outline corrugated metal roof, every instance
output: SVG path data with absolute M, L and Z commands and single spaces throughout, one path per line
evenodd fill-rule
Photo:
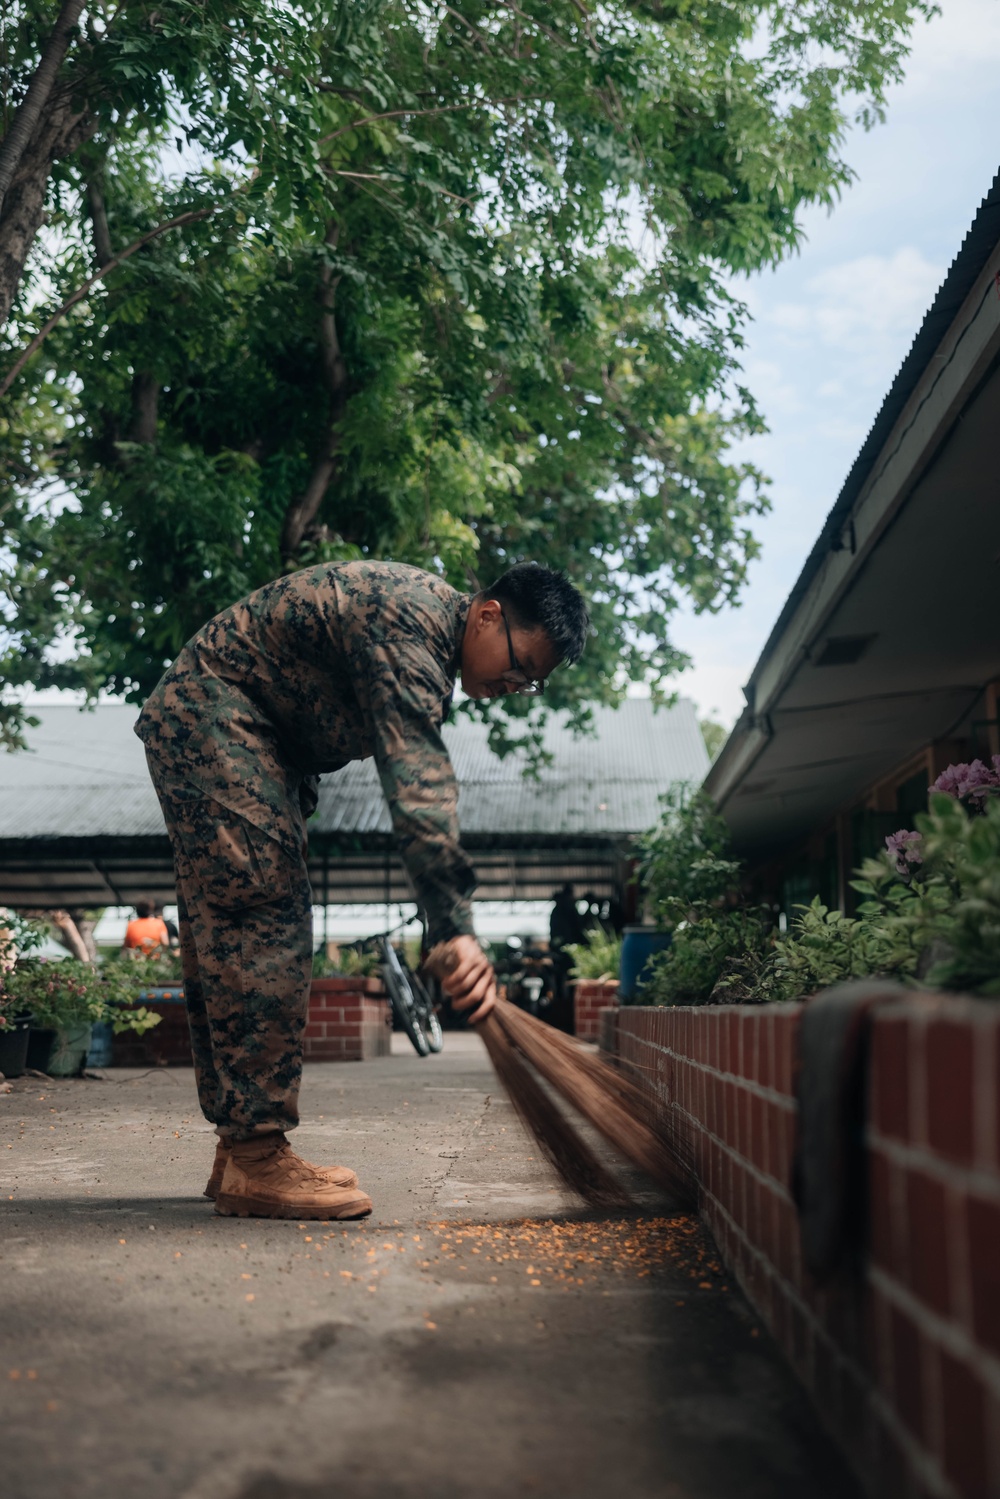
M 460 717 L 444 730 L 460 786 L 460 818 L 463 834 L 480 840 L 491 835 L 545 836 L 580 835 L 614 837 L 640 832 L 656 819 L 659 796 L 678 780 L 700 781 L 709 765 L 693 706 L 687 699 L 657 711 L 649 699 L 628 699 L 619 710 L 595 709 L 596 735 L 574 738 L 563 719 L 551 718 L 545 733 L 545 748 L 555 757 L 538 781 L 524 779 L 522 755 L 499 760 L 488 748 L 485 726 Z M 28 751 L 0 757 L 0 839 L 10 840 L 162 836 L 163 824 L 147 774 L 142 745 L 132 732 L 135 707 L 111 704 L 84 711 L 63 704 L 34 708 L 40 725 L 28 731 Z M 321 834 L 385 835 L 391 831 L 388 815 L 372 762 L 358 762 L 323 780 L 319 814 L 310 826 Z

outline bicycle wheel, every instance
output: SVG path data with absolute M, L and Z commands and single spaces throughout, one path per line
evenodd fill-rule
M 415 974 L 407 972 L 406 975 L 415 999 L 418 1019 L 430 1052 L 439 1053 L 443 1050 L 444 1037 L 439 1018 L 431 997 L 421 979 Z
M 418 1019 L 416 1005 L 412 991 L 405 975 L 397 972 L 387 964 L 382 967 L 383 978 L 395 1014 L 419 1056 L 424 1057 L 429 1054 L 430 1046 Z
M 427 1014 L 424 1025 L 424 1032 L 429 1049 L 433 1053 L 437 1054 L 442 1052 L 444 1044 L 444 1036 L 439 1017 L 436 1011 L 432 1009 Z

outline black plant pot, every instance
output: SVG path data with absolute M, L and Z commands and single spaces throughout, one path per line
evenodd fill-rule
M 31 1027 L 27 1048 L 26 1067 L 31 1070 L 47 1073 L 52 1051 L 55 1043 L 57 1032 L 53 1029 L 38 1029 Z
M 21 1018 L 14 1020 L 0 1030 L 0 1073 L 6 1078 L 22 1077 L 26 1067 L 30 1033 L 30 1020 Z

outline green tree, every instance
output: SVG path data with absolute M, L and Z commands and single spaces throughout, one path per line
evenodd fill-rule
M 706 749 L 710 759 L 714 760 L 729 736 L 729 730 L 722 724 L 711 718 L 706 718 L 699 721 L 699 726 Z
M 0 437 L 7 683 L 103 686 L 141 699 L 184 640 L 206 617 L 278 571 L 317 559 L 379 554 L 430 566 L 468 587 L 526 556 L 565 567 L 591 600 L 595 629 L 584 667 L 554 686 L 551 701 L 584 715 L 587 702 L 616 701 L 629 677 L 662 691 L 684 659 L 670 641 L 670 617 L 682 596 L 709 610 L 735 599 L 756 546 L 749 526 L 765 504 L 760 474 L 727 456 L 732 441 L 762 426 L 737 370 L 745 315 L 731 278 L 775 263 L 798 244 L 801 207 L 833 200 L 851 175 L 841 150 L 848 118 L 876 119 L 925 0 L 653 4 L 572 0 L 351 0 L 164 1 L 88 8 L 13 0 L 4 23 L 3 137 L 0 160 L 0 307 L 9 308 Z M 517 700 L 494 709 L 498 746 L 530 705 Z M 0 725 L 15 739 L 19 709 L 8 701 Z

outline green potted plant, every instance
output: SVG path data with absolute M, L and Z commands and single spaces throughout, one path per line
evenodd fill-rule
M 313 955 L 312 977 L 315 981 L 333 978 L 376 978 L 380 977 L 381 955 L 373 949 L 368 949 L 356 944 L 338 946 L 335 957 L 321 949 Z
M 18 1003 L 4 990 L 0 990 L 0 1077 L 9 1078 L 21 1076 L 25 1069 L 31 1020 L 29 1016 L 22 1014 Z
M 83 1070 L 94 1023 L 110 1021 L 115 1032 L 130 1030 L 142 1034 L 161 1019 L 143 1007 L 132 1008 L 136 986 L 119 964 L 96 965 L 70 958 L 49 961 L 28 956 L 20 958 L 4 979 L 8 1002 L 31 1016 L 39 1047 L 35 1054 L 39 1069 L 53 1076 L 74 1076 Z
M 582 943 L 568 944 L 566 950 L 573 964 L 569 972 L 573 1009 L 573 1031 L 578 1038 L 590 1041 L 598 1040 L 601 1014 L 607 1009 L 617 1007 L 619 1000 L 619 985 L 623 939 L 599 926 L 588 930 Z
M 13 970 L 19 955 L 34 950 L 44 939 L 44 929 L 10 911 L 5 911 L 0 918 L 0 1072 L 6 1079 L 21 1076 L 25 1070 L 33 1016 L 25 1011 L 23 1001 L 7 984 L 7 977 Z
M 622 938 L 608 932 L 602 927 L 596 927 L 588 931 L 582 943 L 568 945 L 566 950 L 572 958 L 573 966 L 570 971 L 570 978 L 598 983 L 613 984 L 619 980 L 622 948 Z

